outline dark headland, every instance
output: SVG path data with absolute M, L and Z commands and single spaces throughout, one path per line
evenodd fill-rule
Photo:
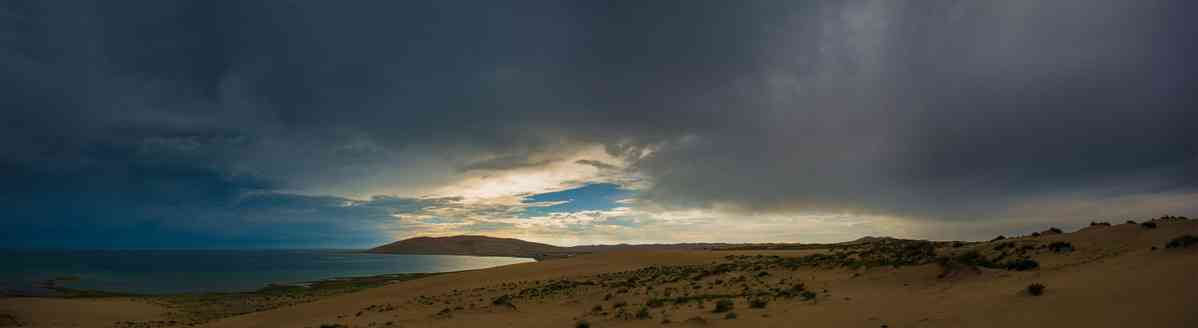
M 647 244 L 588 245 L 564 247 L 515 239 L 473 235 L 460 235 L 444 237 L 416 237 L 402 240 L 373 248 L 367 251 L 373 253 L 441 255 L 496 256 L 530 258 L 540 260 L 569 257 L 576 255 L 602 252 L 634 250 L 697 250 L 729 247 L 732 244 L 716 243 Z

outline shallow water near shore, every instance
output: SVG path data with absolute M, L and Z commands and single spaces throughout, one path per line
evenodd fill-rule
M 143 294 L 252 291 L 276 283 L 287 284 L 341 277 L 353 277 L 397 273 L 423 273 L 471 270 L 534 261 L 522 258 L 426 255 L 372 254 L 349 250 L 0 250 L 0 289 L 17 294 L 36 294 L 45 292 L 44 284 L 53 279 L 56 285 L 76 289 Z

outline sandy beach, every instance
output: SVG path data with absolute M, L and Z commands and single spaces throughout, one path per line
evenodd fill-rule
M 822 326 L 853 327 L 1187 327 L 1198 325 L 1195 272 L 1198 267 L 1198 247 L 1166 248 L 1167 242 L 1185 234 L 1198 235 L 1198 221 L 1160 222 L 1154 230 L 1133 223 L 1090 227 L 1071 233 L 960 244 L 884 239 L 826 249 L 779 251 L 643 251 L 602 253 L 397 281 L 381 286 L 203 322 L 204 327 L 610 327 L 687 326 L 764 327 Z M 162 302 L 141 297 L 73 298 L 12 298 L 0 300 L 5 325 L 32 327 L 168 327 L 192 324 Z M 968 260 L 972 251 L 984 259 L 1023 256 L 1039 265 L 1021 270 Z M 1026 290 L 1031 283 L 1044 285 L 1043 295 L 1033 296 Z

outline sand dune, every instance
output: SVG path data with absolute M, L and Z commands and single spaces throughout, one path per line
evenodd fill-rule
M 205 327 L 314 327 L 339 325 L 356 327 L 576 327 L 583 321 L 591 327 L 707 326 L 730 327 L 1198 327 L 1198 247 L 1165 249 L 1167 241 L 1185 234 L 1198 235 L 1198 221 L 1160 222 L 1154 230 L 1131 224 L 1087 228 L 1077 232 L 958 245 L 882 239 L 830 249 L 706 251 L 636 251 L 589 254 L 571 258 L 426 277 L 302 304 L 211 321 Z M 126 299 L 94 299 L 66 300 L 23 298 L 0 300 L 0 311 L 31 327 L 111 327 L 115 321 L 147 321 L 171 318 L 153 305 Z M 1047 286 L 1042 296 L 1029 295 L 1025 289 L 1034 282 Z M 1020 272 L 1007 266 L 1032 259 L 1038 266 Z M 731 310 L 721 311 L 721 300 L 731 301 Z

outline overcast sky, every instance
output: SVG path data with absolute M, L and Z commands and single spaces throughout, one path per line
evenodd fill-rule
M 1139 219 L 1167 214 L 1198 216 L 1198 72 L 1193 1 L 1058 0 L 1054 1 L 320 1 L 164 0 L 122 1 L 17 0 L 0 3 L 0 247 L 205 248 L 270 247 L 362 247 L 418 235 L 486 234 L 566 245 L 620 242 L 836 242 L 868 235 L 944 239 L 980 239 L 1107 220 Z

